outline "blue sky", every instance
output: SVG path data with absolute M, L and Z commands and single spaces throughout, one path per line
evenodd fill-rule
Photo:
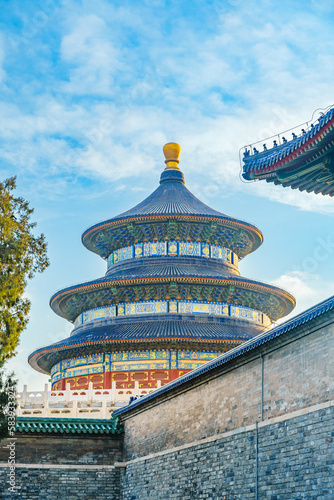
M 17 174 L 19 194 L 30 201 L 39 232 L 44 232 L 49 244 L 50 268 L 30 282 L 27 293 L 32 302 L 30 325 L 22 335 L 17 357 L 7 365 L 18 374 L 20 389 L 24 380 L 32 390 L 41 388 L 48 378 L 31 369 L 25 360 L 32 350 L 69 336 L 72 326 L 49 310 L 48 300 L 57 289 L 104 275 L 105 261 L 84 249 L 80 240 L 82 232 L 91 224 L 118 214 L 139 202 L 154 190 L 164 167 L 162 147 L 166 142 L 179 141 L 182 149 L 180 166 L 184 173 L 187 187 L 203 201 L 221 212 L 255 223 L 264 233 L 264 245 L 240 264 L 240 271 L 246 276 L 282 286 L 295 295 L 299 312 L 332 294 L 334 282 L 334 199 L 307 194 L 261 182 L 245 183 L 240 180 L 239 148 L 310 120 L 314 111 L 334 104 L 334 4 L 330 1 L 282 2 L 242 0 L 218 1 L 168 1 L 160 0 L 98 1 L 51 0 L 43 2 L 3 1 L 0 29 L 0 163 L 1 179 Z

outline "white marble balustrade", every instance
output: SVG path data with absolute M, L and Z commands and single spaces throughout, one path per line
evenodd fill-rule
M 80 418 L 109 419 L 112 412 L 115 409 L 128 404 L 130 397 L 141 396 L 153 391 L 155 389 L 139 389 L 139 382 L 135 382 L 135 389 L 116 389 L 116 382 L 112 382 L 112 389 L 93 389 L 93 385 L 90 381 L 88 389 L 70 389 L 70 384 L 67 384 L 66 389 L 57 391 L 51 390 L 46 383 L 43 391 L 28 391 L 26 384 L 21 392 L 17 393 L 17 409 L 16 414 L 21 417 Z M 157 388 L 161 386 L 161 381 L 157 380 Z

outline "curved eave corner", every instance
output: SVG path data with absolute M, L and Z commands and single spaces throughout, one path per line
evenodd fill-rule
M 268 179 L 275 177 L 277 170 L 289 167 L 291 164 L 298 163 L 304 158 L 311 157 L 331 140 L 334 135 L 334 108 L 331 108 L 327 113 L 320 118 L 316 124 L 312 124 L 310 130 L 295 138 L 282 144 L 264 151 L 243 157 L 243 171 L 242 175 L 245 180 Z

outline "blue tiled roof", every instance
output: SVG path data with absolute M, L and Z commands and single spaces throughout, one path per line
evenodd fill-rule
M 125 279 L 149 277 L 174 276 L 225 278 L 239 276 L 236 272 L 225 266 L 223 262 L 211 260 L 207 260 L 199 257 L 155 257 L 149 260 L 145 258 L 130 261 L 126 261 L 111 267 L 106 276 L 110 279 L 120 280 Z
M 216 216 L 230 219 L 231 218 L 211 208 L 202 202 L 189 191 L 181 182 L 175 181 L 163 182 L 154 192 L 139 204 L 127 211 L 109 220 L 108 222 L 116 220 L 125 219 L 129 217 L 136 216 L 164 214 L 173 215 L 179 214 Z
M 88 287 L 94 293 L 94 285 L 105 283 L 108 287 L 124 280 L 159 278 L 184 278 L 228 280 L 235 282 L 245 283 L 256 286 L 264 286 L 270 290 L 275 294 L 287 296 L 286 292 L 272 285 L 249 279 L 235 274 L 228 269 L 218 264 L 211 263 L 207 265 L 198 262 L 188 265 L 166 264 L 163 257 L 157 263 L 143 262 L 143 265 L 130 265 L 121 269 L 117 268 L 114 273 L 110 273 L 103 277 L 87 282 L 71 286 L 58 291 L 51 297 L 50 302 L 52 308 L 59 314 L 62 313 L 57 310 L 58 304 L 64 295 L 69 295 L 75 290 L 79 290 Z M 294 298 L 291 297 L 291 303 Z
M 308 131 L 286 143 L 259 153 L 244 157 L 243 160 L 244 165 L 243 168 L 243 178 L 250 180 L 250 172 L 259 172 L 283 159 L 306 143 L 311 139 L 334 118 L 334 108 L 331 108 L 325 115 L 321 117 L 315 125 L 311 127 Z M 317 148 L 315 146 L 307 151 L 311 152 Z
M 92 419 L 54 418 L 32 417 L 17 417 L 15 424 L 15 432 L 22 433 L 37 433 L 76 434 L 118 434 L 122 433 L 122 429 L 118 424 L 118 419 L 113 413 L 111 419 Z
M 111 350 L 115 344 L 144 341 L 155 342 L 177 339 L 195 341 L 199 339 L 208 342 L 224 341 L 233 342 L 245 341 L 258 333 L 260 327 L 253 323 L 227 317 L 187 316 L 175 314 L 172 318 L 168 315 L 159 315 L 158 320 L 155 316 L 145 317 L 145 321 L 131 318 L 111 318 L 107 320 L 102 320 L 93 325 L 85 325 L 74 330 L 75 335 L 51 345 L 36 350 L 29 357 L 29 362 L 35 368 L 48 372 L 54 364 L 58 362 L 57 355 L 61 359 L 74 356 L 73 350 L 86 350 L 93 345 L 99 345 L 103 352 L 109 349 L 105 347 L 108 343 Z
M 162 182 L 158 188 L 149 196 L 143 201 L 129 210 L 113 218 L 98 223 L 88 228 L 82 235 L 82 243 L 90 250 L 98 252 L 96 244 L 91 241 L 92 236 L 97 232 L 113 224 L 118 221 L 154 216 L 183 216 L 187 215 L 191 216 L 214 217 L 228 222 L 232 227 L 234 222 L 239 230 L 242 224 L 242 229 L 247 230 L 252 233 L 256 241 L 255 249 L 262 243 L 262 235 L 256 227 L 248 223 L 228 216 L 211 208 L 202 202 L 197 198 L 185 187 L 183 183 L 176 180 L 172 180 L 167 182 Z
M 133 408 L 146 403 L 148 401 L 157 397 L 161 394 L 171 391 L 172 389 L 215 369 L 220 366 L 224 365 L 254 349 L 279 337 L 297 328 L 302 325 L 310 322 L 316 318 L 325 314 L 334 309 L 334 296 L 331 296 L 330 298 L 314 306 L 281 325 L 267 332 L 258 335 L 252 339 L 233 349 L 200 367 L 158 389 L 142 398 L 135 401 L 126 407 L 115 411 L 116 416 L 122 415 Z

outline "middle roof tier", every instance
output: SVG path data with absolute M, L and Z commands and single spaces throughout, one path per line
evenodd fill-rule
M 236 269 L 223 263 L 198 257 L 162 257 L 153 259 L 143 258 L 126 261 L 115 265 L 109 270 L 106 276 L 87 282 L 65 288 L 55 293 L 51 299 L 50 304 L 53 310 L 59 315 L 73 322 L 84 311 L 98 307 L 126 302 L 138 302 L 144 300 L 176 299 L 181 300 L 203 300 L 215 302 L 226 302 L 253 308 L 262 311 L 273 321 L 291 312 L 295 304 L 295 300 L 289 293 L 274 286 L 256 281 L 240 276 Z

